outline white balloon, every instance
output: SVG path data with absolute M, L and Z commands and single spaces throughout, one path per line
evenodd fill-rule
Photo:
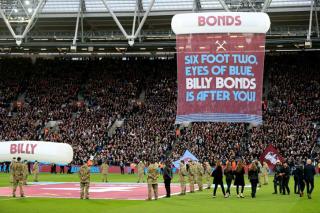
M 73 150 L 69 144 L 63 143 L 49 142 L 43 141 L 5 141 L 0 143 L 0 162 L 5 161 L 11 161 L 13 157 L 21 157 L 21 159 L 29 161 L 33 161 L 37 160 L 39 162 L 51 163 L 60 164 L 67 164 L 71 162 L 73 158 Z

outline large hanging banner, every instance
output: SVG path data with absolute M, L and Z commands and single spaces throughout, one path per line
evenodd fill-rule
M 265 34 L 268 30 L 270 26 L 270 20 L 267 14 L 263 13 L 223 12 L 217 13 L 203 13 L 181 14 L 175 15 L 172 20 L 172 28 L 176 35 L 177 62 L 178 68 L 178 94 L 176 123 L 189 122 L 245 122 L 257 124 L 262 124 L 262 100 L 263 78 L 265 47 Z

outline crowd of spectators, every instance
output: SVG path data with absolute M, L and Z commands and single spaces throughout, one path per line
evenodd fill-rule
M 153 70 L 149 71 L 149 76 L 144 81 L 143 89 L 145 93 L 143 98 L 137 100 L 140 104 L 134 112 L 125 117 L 124 124 L 121 128 L 117 129 L 116 133 L 111 139 L 105 148 L 105 152 L 109 154 L 108 161 L 114 164 L 118 164 L 121 162 L 128 162 L 135 161 L 139 159 L 147 160 L 151 157 L 161 160 L 166 159 L 166 152 L 170 151 L 176 139 L 175 132 L 175 127 L 174 123 L 175 119 L 176 103 L 176 79 L 175 75 L 176 69 L 175 60 L 168 61 L 155 61 Z
M 307 54 L 302 56 L 298 55 L 267 56 L 265 72 L 263 119 L 263 125 L 257 126 L 241 123 L 193 123 L 186 127 L 175 126 L 177 90 L 176 67 L 176 59 L 157 59 L 153 60 L 130 58 L 130 60 L 114 59 L 95 59 L 76 61 L 68 59 L 51 60 L 39 59 L 34 63 L 29 59 L 0 59 L 0 141 L 19 140 L 39 140 L 63 142 L 71 144 L 74 150 L 74 164 L 79 164 L 80 160 L 93 158 L 98 162 L 106 159 L 112 164 L 128 163 L 141 159 L 147 160 L 151 158 L 162 160 L 168 157 L 176 160 L 188 149 L 201 160 L 208 160 L 212 162 L 219 159 L 223 161 L 241 159 L 248 163 L 258 158 L 269 144 L 274 145 L 289 162 L 301 160 L 311 157 L 319 161 L 319 154 L 315 148 L 319 140 L 320 104 L 320 65 L 311 62 L 317 57 Z M 123 120 L 123 125 L 115 130 L 113 135 L 107 134 L 116 120 Z

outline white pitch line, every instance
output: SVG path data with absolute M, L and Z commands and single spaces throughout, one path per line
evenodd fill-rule
M 0 199 L 0 201 L 7 201 L 11 200 L 24 199 L 22 198 L 9 198 L 7 199 Z

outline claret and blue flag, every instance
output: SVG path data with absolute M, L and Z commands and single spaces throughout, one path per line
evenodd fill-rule
M 258 124 L 262 124 L 262 100 L 263 78 L 265 47 L 265 34 L 268 30 L 270 26 L 270 20 L 267 14 L 263 13 L 227 12 L 213 13 L 179 14 L 174 16 L 172 20 L 172 28 L 176 35 L 177 62 L 178 72 L 178 94 L 176 123 L 189 122 L 244 122 Z

